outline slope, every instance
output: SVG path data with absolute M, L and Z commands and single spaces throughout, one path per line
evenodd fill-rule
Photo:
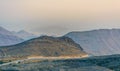
M 87 55 L 79 45 L 74 42 L 74 41 L 67 37 L 55 37 L 43 36 L 41 37 L 29 40 L 19 44 L 12 46 L 4 47 L 0 47 L 0 57 L 6 57 L 4 58 L 11 57 L 11 58 L 14 57 L 19 58 L 23 57 L 36 56 L 43 56 L 48 57 L 52 56 L 56 57 L 61 56 L 82 56 Z
M 7 30 L 2 27 L 0 27 L 0 46 L 5 46 L 17 44 L 24 41 L 22 40 L 24 39 L 22 39 L 18 37 L 13 34 L 11 34 L 13 33 Z
M 92 55 L 98 56 L 103 55 L 109 55 L 116 54 L 120 54 L 120 43 L 119 45 L 120 39 L 120 30 L 118 29 L 102 29 L 98 30 L 88 31 L 78 32 L 80 31 L 76 32 L 71 32 L 65 35 L 66 36 L 71 38 L 77 43 L 81 45 L 84 50 L 88 53 Z

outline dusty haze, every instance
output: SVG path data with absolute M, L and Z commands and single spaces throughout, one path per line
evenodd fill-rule
M 0 0 L 0 26 L 2 26 L 10 30 L 15 31 L 13 30 L 17 31 L 23 29 L 24 29 L 28 31 L 33 32 L 36 34 L 40 34 L 57 35 L 62 35 L 70 31 L 79 31 L 95 29 L 108 28 L 120 28 L 120 20 L 119 22 L 120 14 L 120 0 L 43 0 L 16 0 Z

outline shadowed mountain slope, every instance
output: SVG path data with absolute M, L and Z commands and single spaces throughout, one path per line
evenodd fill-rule
M 5 46 L 17 44 L 23 41 L 24 40 L 16 36 L 11 32 L 7 30 L 2 27 L 0 27 L 0 46 Z
M 66 36 L 72 38 L 76 43 L 80 44 L 83 49 L 88 53 L 96 56 L 105 55 L 120 54 L 120 43 L 119 45 L 120 39 L 120 29 L 103 29 L 99 30 L 88 31 L 82 32 L 71 32 L 65 35 Z

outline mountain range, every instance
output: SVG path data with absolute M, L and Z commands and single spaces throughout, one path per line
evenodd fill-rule
M 116 54 L 120 54 L 120 43 L 119 45 L 120 39 L 120 29 L 101 29 L 99 30 L 85 31 L 81 32 L 77 31 L 78 32 L 71 32 L 65 35 L 66 36 L 72 39 L 77 43 L 81 45 L 81 46 L 84 50 L 85 51 L 90 54 L 95 56 L 108 55 Z
M 17 44 L 23 41 L 23 39 L 16 36 L 11 32 L 7 30 L 2 27 L 0 27 L 0 46 L 5 46 Z
M 109 55 L 116 54 L 120 54 L 120 43 L 119 45 L 120 39 L 120 29 L 101 29 L 97 30 L 87 31 L 78 32 L 80 31 L 71 32 L 63 36 L 71 38 L 74 41 L 80 45 L 81 45 L 81 46 L 85 52 L 86 52 L 91 55 L 96 56 Z M 2 27 L 0 27 L 0 46 L 8 46 L 18 44 L 33 38 L 34 38 L 38 37 L 35 35 L 30 33 L 23 30 L 18 32 L 13 32 L 9 31 Z
M 0 46 L 5 46 L 14 45 L 22 42 L 33 38 L 38 37 L 33 34 L 29 33 L 25 31 L 21 31 L 17 32 L 8 31 L 8 30 L 2 27 L 0 27 Z
M 0 71 L 32 71 L 36 70 L 41 71 L 83 71 L 90 71 L 88 70 L 95 71 L 120 71 L 120 55 L 113 55 L 116 54 L 120 54 L 120 43 L 119 45 L 120 39 L 120 29 L 104 29 L 88 31 L 79 32 L 79 31 L 71 32 L 61 37 L 45 36 L 38 37 L 33 34 L 29 33 L 25 31 L 13 32 L 7 30 L 1 27 L 0 28 L 0 66 Z M 50 60 L 49 57 L 53 57 L 51 58 L 58 57 L 63 57 L 62 59 Z M 49 59 L 41 60 L 40 61 L 39 57 L 44 58 L 48 57 L 47 58 Z M 70 57 L 73 59 L 63 59 L 67 57 L 70 58 Z M 93 55 L 94 56 L 90 56 L 89 58 L 89 55 Z M 87 57 L 88 58 L 81 58 L 83 57 Z M 109 56 L 104 56 L 106 55 L 111 55 Z M 38 57 L 38 62 L 37 59 L 37 58 L 34 57 Z M 75 57 L 79 57 L 80 58 L 75 58 Z
M 24 31 L 26 30 L 22 30 L 18 32 L 14 32 L 12 33 L 20 38 L 25 39 L 23 40 L 28 40 L 34 38 L 38 37 L 37 36 L 31 33 Z

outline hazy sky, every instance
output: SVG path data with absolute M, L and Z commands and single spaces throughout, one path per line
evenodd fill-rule
M 62 35 L 70 31 L 79 31 L 95 29 L 99 29 L 116 28 L 120 28 L 120 0 L 0 0 L 0 26 L 2 26 L 12 31 L 26 30 L 37 34 L 41 34 L 56 35 Z

